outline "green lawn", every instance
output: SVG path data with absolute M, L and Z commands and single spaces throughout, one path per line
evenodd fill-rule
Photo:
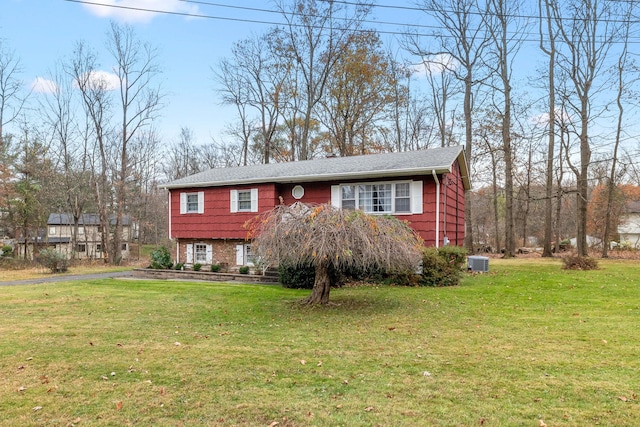
M 0 288 L 0 426 L 134 425 L 289 426 L 539 426 L 542 419 L 549 426 L 637 426 L 640 419 L 640 301 L 640 264 L 636 261 L 601 261 L 601 270 L 588 272 L 565 272 L 558 260 L 532 260 L 491 260 L 489 274 L 465 276 L 461 286 L 450 288 L 361 287 L 336 289 L 331 292 L 332 306 L 311 308 L 295 304 L 309 291 L 286 290 L 277 286 L 121 280 L 62 283 Z

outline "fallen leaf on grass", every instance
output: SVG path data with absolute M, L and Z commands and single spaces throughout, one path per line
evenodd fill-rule
M 306 360 L 302 359 L 304 360 L 300 360 L 300 364 L 305 365 L 306 365 Z
M 42 406 L 35 406 L 35 407 L 31 409 L 34 411 L 38 411 L 42 409 Z
M 269 427 L 274 427 L 280 424 L 278 423 L 280 422 L 274 421 L 270 424 L 269 423 Z
M 366 412 L 370 412 L 374 410 L 374 407 L 373 406 L 369 406 L 364 409 Z
M 539 427 L 547 427 L 546 423 L 542 420 L 539 420 Z
M 18 388 L 18 392 L 22 392 L 26 390 L 26 387 L 22 386 Z
M 165 388 L 163 387 L 162 388 L 161 386 L 160 393 L 163 397 L 165 394 Z
M 118 401 L 116 404 L 116 410 L 120 411 L 121 410 L 123 406 L 123 402 L 122 401 Z
M 627 402 L 628 400 L 629 399 L 625 396 L 618 396 L 618 399 L 624 402 Z

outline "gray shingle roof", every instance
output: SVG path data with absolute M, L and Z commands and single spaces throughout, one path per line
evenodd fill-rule
M 344 179 L 377 178 L 415 175 L 450 172 L 452 164 L 459 159 L 466 188 L 470 188 L 463 147 L 455 146 L 406 152 L 375 154 L 349 157 L 329 158 L 283 163 L 277 163 L 213 169 L 172 181 L 161 186 L 168 189 L 262 183 L 285 183 L 325 181 Z
M 74 225 L 74 220 L 72 215 L 68 213 L 51 213 L 48 218 L 47 225 Z M 98 214 L 93 214 L 85 213 L 80 216 L 79 221 L 79 225 L 100 225 L 100 219 Z M 124 226 L 130 225 L 130 217 L 127 215 L 123 215 L 122 222 Z M 111 225 L 115 225 L 115 216 L 111 215 L 109 219 L 111 224 Z

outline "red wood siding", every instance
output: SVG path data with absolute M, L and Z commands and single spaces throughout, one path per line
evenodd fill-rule
M 247 238 L 247 232 L 243 227 L 246 221 L 254 217 L 259 213 L 252 212 L 243 212 L 231 213 L 231 190 L 249 190 L 253 188 L 258 188 L 258 208 L 260 213 L 273 208 L 278 202 L 274 184 L 260 184 L 251 186 L 215 187 L 205 188 L 177 189 L 171 190 L 170 202 L 171 238 L 186 239 L 243 239 Z M 193 213 L 180 214 L 180 193 L 194 193 L 200 191 L 204 191 L 204 214 Z
M 460 175 L 460 171 L 457 161 L 453 166 L 452 173 L 446 174 L 441 178 L 442 205 L 441 238 L 442 240 L 446 236 L 449 240 L 451 245 L 463 246 L 465 234 L 465 220 L 464 213 L 465 193 L 463 181 Z
M 279 196 L 287 206 L 297 201 L 305 203 L 326 203 L 331 201 L 331 185 L 353 182 L 391 182 L 395 179 L 379 179 L 332 182 L 317 182 L 298 184 L 264 184 L 207 188 L 179 189 L 171 190 L 170 201 L 172 238 L 185 239 L 246 239 L 247 233 L 243 226 L 245 222 L 259 213 L 231 213 L 230 208 L 230 190 L 248 190 L 258 187 L 258 201 L 260 213 L 268 210 L 280 203 Z M 464 237 L 464 200 L 465 194 L 458 164 L 454 163 L 452 173 L 439 175 L 440 187 L 439 227 L 438 246 L 442 246 L 446 236 L 451 245 L 463 245 Z M 397 217 L 408 222 L 425 241 L 426 246 L 436 246 L 436 182 L 432 176 L 399 177 L 398 180 L 423 180 L 423 214 L 415 214 L 397 215 Z M 204 191 L 204 214 L 180 214 L 180 193 Z M 297 185 L 304 187 L 304 196 L 298 200 L 293 197 L 292 190 Z

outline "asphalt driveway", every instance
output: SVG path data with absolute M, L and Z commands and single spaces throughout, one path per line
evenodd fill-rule
M 9 281 L 0 281 L 0 286 L 28 285 L 35 284 L 49 283 L 65 281 L 86 280 L 126 277 L 132 277 L 132 271 L 121 271 L 117 272 L 96 273 L 90 274 L 68 275 L 51 275 L 51 276 L 34 279 Z

